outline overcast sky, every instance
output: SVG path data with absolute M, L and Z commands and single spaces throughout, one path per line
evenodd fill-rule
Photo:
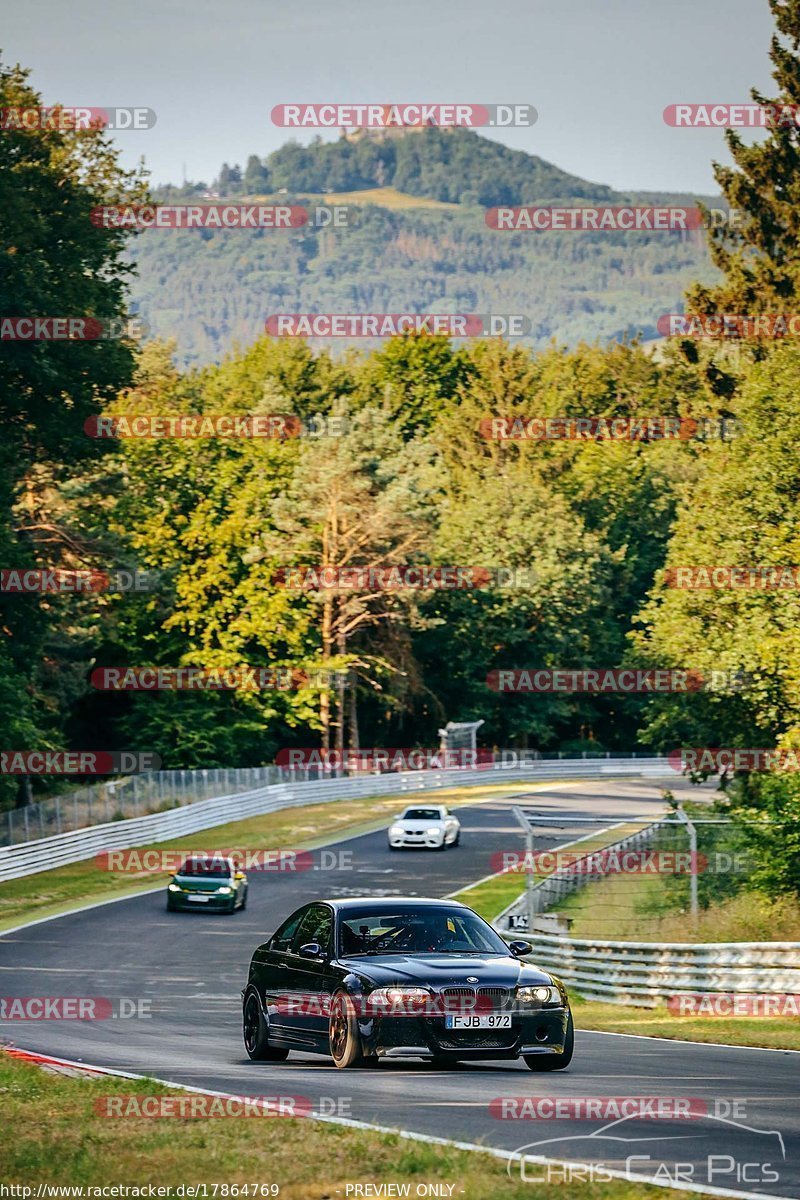
M 180 180 L 184 166 L 189 178 L 211 180 L 223 160 L 243 163 L 249 154 L 267 155 L 290 136 L 270 123 L 271 107 L 282 102 L 396 102 L 531 103 L 540 115 L 535 127 L 494 134 L 509 145 L 534 153 L 577 175 L 622 189 L 712 191 L 711 159 L 728 161 L 721 131 L 668 128 L 661 119 L 665 105 L 675 102 L 740 102 L 754 85 L 772 95 L 768 55 L 772 25 L 767 0 L 419 0 L 301 0 L 291 3 L 261 0 L 34 0 L 4 7 L 2 56 L 32 68 L 32 81 L 48 104 L 146 106 L 158 112 L 154 129 L 115 136 L 128 166 L 143 155 L 155 183 Z

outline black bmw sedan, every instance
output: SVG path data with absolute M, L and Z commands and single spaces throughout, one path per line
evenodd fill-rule
M 574 1029 L 566 991 L 561 981 L 524 960 L 530 948 L 523 942 L 506 943 L 490 925 L 469 908 L 456 902 L 413 898 L 372 900 L 364 898 L 309 902 L 295 912 L 253 954 L 243 998 L 243 1037 L 251 1060 L 284 1060 L 291 1049 L 330 1054 L 338 1068 L 375 1064 L 381 1058 L 421 1057 L 440 1065 L 466 1060 L 513 1059 L 520 1057 L 536 1072 L 564 1069 L 573 1057 Z

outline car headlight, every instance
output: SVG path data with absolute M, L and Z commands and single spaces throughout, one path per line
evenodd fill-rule
M 217 888 L 217 894 L 230 894 L 233 889 L 229 886 L 221 886 Z
M 431 999 L 430 995 L 426 989 L 419 987 L 385 987 L 373 990 L 367 997 L 367 1007 L 370 1015 L 400 1015 L 421 1012 L 427 1008 Z
M 522 986 L 517 989 L 517 999 L 523 1003 L 532 1003 L 537 1002 L 543 1005 L 548 1004 L 561 1004 L 561 998 L 559 990 L 553 986 Z
M 183 889 L 178 885 L 174 883 L 170 883 L 168 886 L 168 891 L 173 892 L 181 892 Z
M 399 836 L 405 832 L 403 827 L 397 824 L 393 824 L 389 829 L 389 833 L 392 835 Z
M 434 827 L 430 827 L 426 829 L 426 835 L 434 835 L 438 834 L 442 832 L 441 827 L 438 826 Z

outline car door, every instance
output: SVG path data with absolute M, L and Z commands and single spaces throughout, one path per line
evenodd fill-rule
M 290 988 L 292 993 L 300 999 L 295 1010 L 289 1015 L 293 1037 L 327 1047 L 329 1002 L 333 983 L 329 965 L 333 951 L 334 918 L 332 909 L 325 903 L 314 903 L 309 906 L 294 935 L 290 952 L 287 957 Z M 313 957 L 301 954 L 301 947 L 315 943 L 321 947 L 321 953 Z
M 294 912 L 279 928 L 270 940 L 255 953 L 258 961 L 255 981 L 268 1014 L 271 1033 L 279 1038 L 288 1028 L 287 998 L 290 988 L 289 954 L 294 936 L 308 908 L 307 904 Z

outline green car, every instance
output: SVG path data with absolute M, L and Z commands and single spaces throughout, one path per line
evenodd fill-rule
M 198 910 L 232 912 L 246 907 L 248 885 L 246 875 L 237 869 L 232 859 L 219 857 L 188 857 L 168 884 L 166 911 Z

